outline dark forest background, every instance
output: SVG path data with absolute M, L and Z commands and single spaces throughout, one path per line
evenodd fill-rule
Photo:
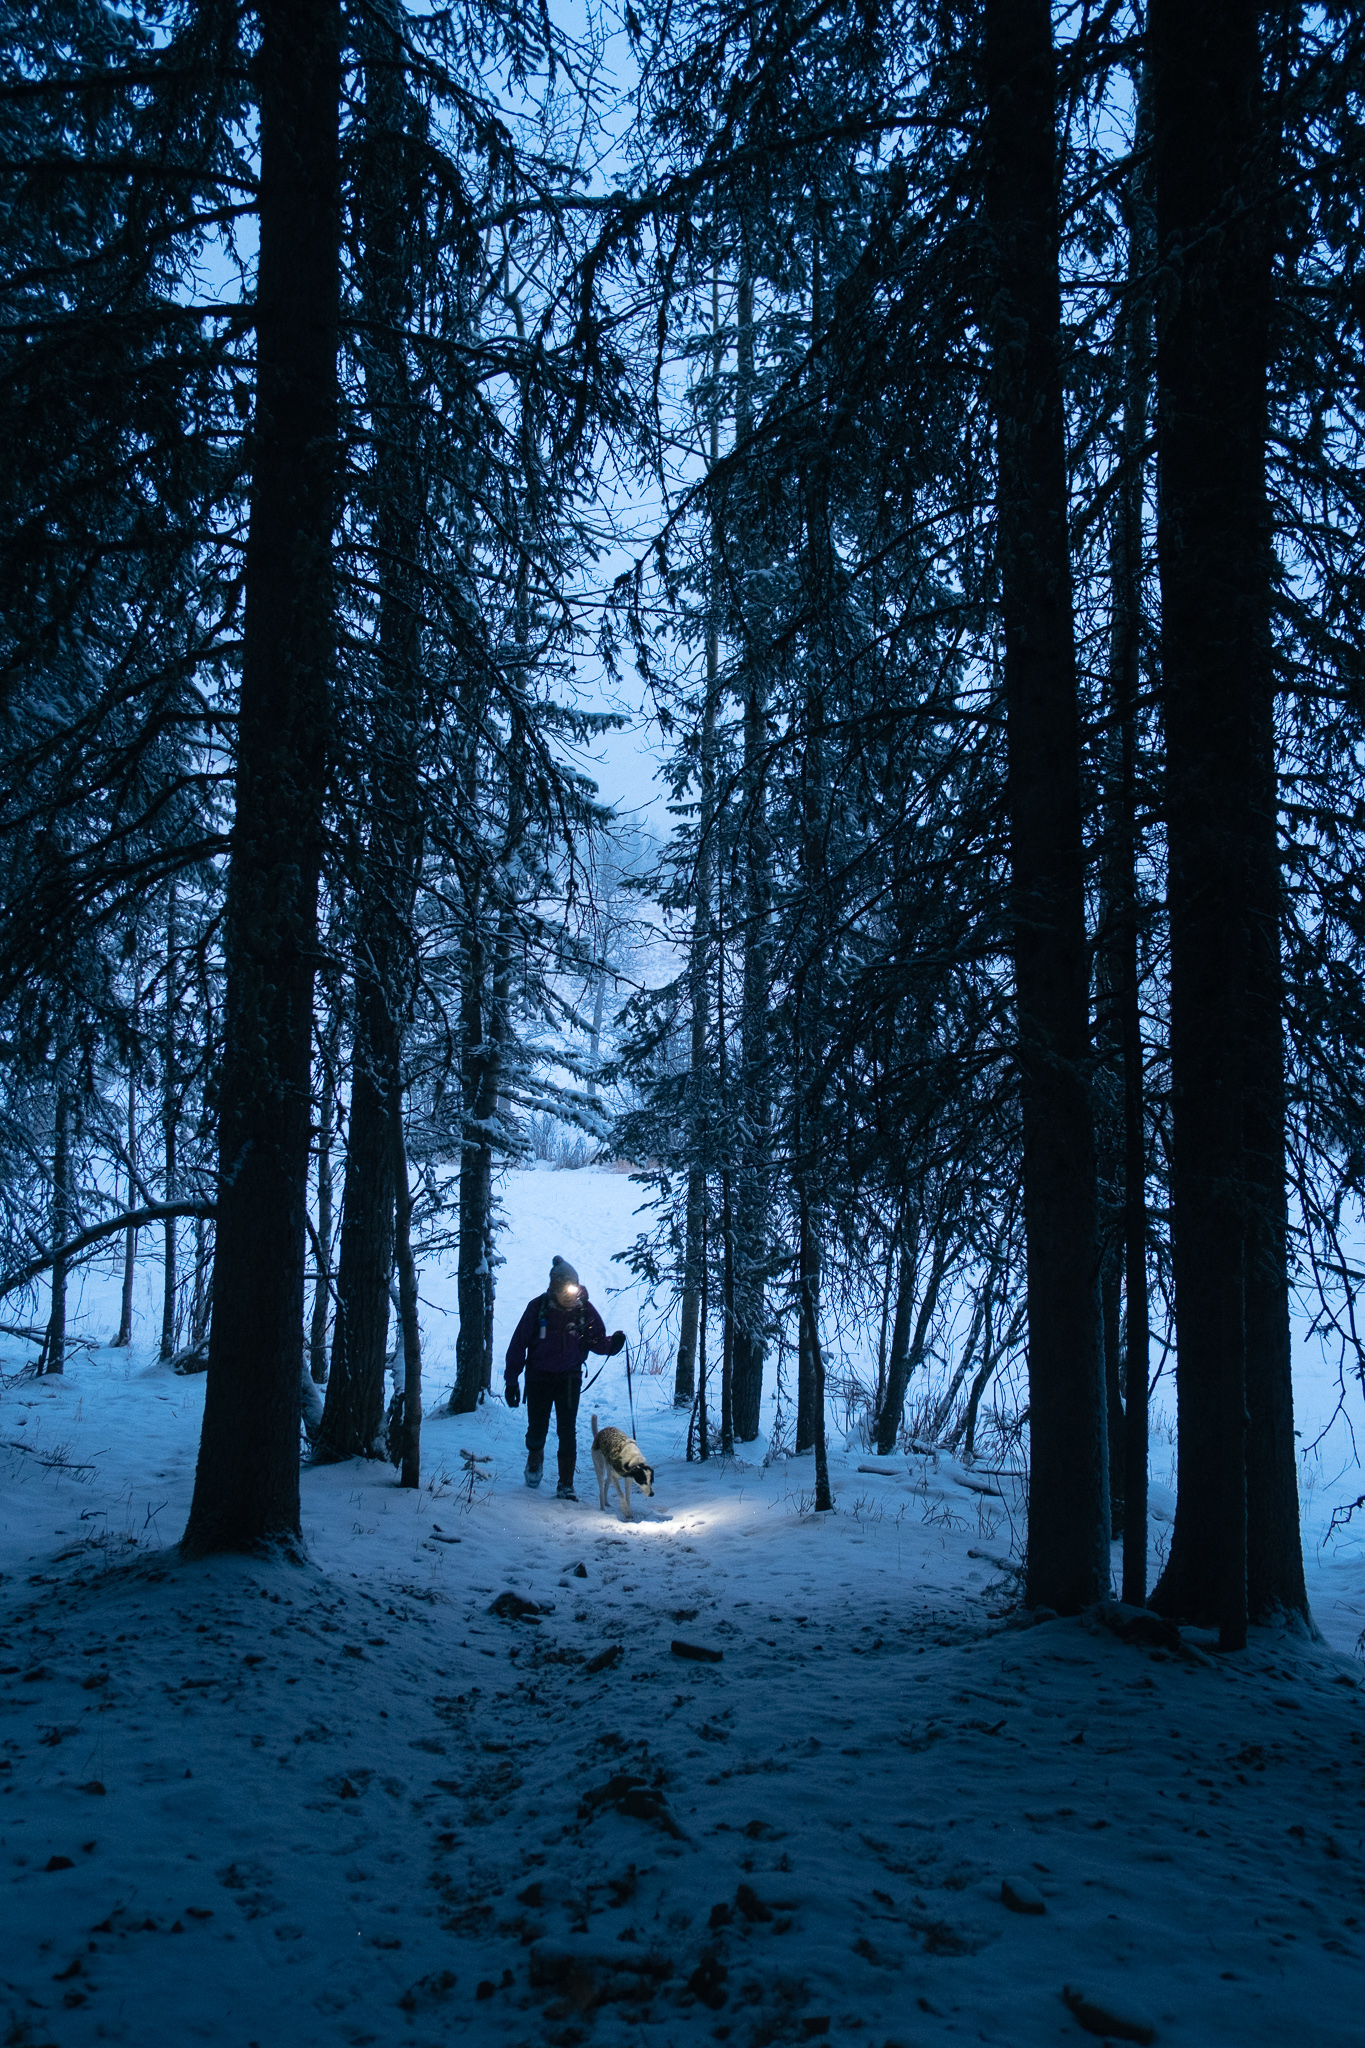
M 946 1398 L 914 1425 L 973 1451 L 996 1377 L 1021 1368 L 993 1440 L 1028 1459 L 1027 1604 L 1071 1613 L 1110 1592 L 1110 1536 L 1124 1535 L 1123 1597 L 1244 1641 L 1248 1619 L 1305 1618 L 1290 1367 L 1290 1289 L 1302 1289 L 1354 1374 L 1362 1153 L 1362 362 L 1362 26 L 1355 8 L 1240 4 L 656 5 L 575 21 L 512 1 L 409 12 L 397 0 L 43 4 L 7 8 L 0 90 L 0 1254 L 10 1314 L 50 1297 L 41 1369 L 63 1370 L 67 1273 L 84 1253 L 127 1242 L 126 1344 L 136 1229 L 164 1242 L 163 1355 L 205 1354 L 208 1398 L 187 1552 L 298 1541 L 300 1455 L 391 1455 L 409 1486 L 420 1475 L 419 1259 L 451 1248 L 459 1270 L 458 1412 L 491 1385 L 497 1165 L 527 1152 L 547 1111 L 643 1171 L 654 1205 L 632 1259 L 677 1308 L 675 1391 L 703 1456 L 755 1438 L 765 1377 L 788 1355 L 823 1511 L 830 1318 L 862 1320 L 879 1359 L 869 1439 L 889 1453 L 944 1302 L 969 1304 Z M 653 847 L 615 822 L 580 762 L 602 728 L 574 674 L 635 668 L 670 754 L 671 837 Z M 610 1062 L 598 1055 L 613 934 L 634 892 L 662 905 L 678 938 L 678 973 L 629 1001 Z M 1146 1585 L 1148 1377 L 1169 1353 L 1177 1362 L 1179 1497 L 1166 1570 Z M 535 1054 L 547 1028 L 592 1045 L 556 1088 Z M 391 1321 L 406 1382 L 384 1412 Z

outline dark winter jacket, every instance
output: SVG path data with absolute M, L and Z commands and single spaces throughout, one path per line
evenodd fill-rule
M 602 1319 L 583 1291 L 569 1309 L 559 1307 L 547 1294 L 530 1301 L 517 1326 L 506 1353 L 506 1377 L 516 1381 L 524 1367 L 553 1372 L 571 1372 L 579 1370 L 589 1353 L 608 1355 L 608 1339 Z

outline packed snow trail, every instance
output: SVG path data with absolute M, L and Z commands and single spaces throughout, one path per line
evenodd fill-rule
M 982 2040 L 1010 2048 L 1143 2036 L 1197 2048 L 1359 2039 L 1365 1719 L 1353 1646 L 1365 1619 L 1365 1568 L 1357 1538 L 1309 1554 L 1310 1592 L 1326 1645 L 1257 1630 L 1244 1657 L 1122 1642 L 1096 1622 L 1011 1628 L 1021 1504 L 1010 1482 L 930 1455 L 873 1459 L 853 1441 L 830 1450 L 837 1514 L 813 1517 L 811 1459 L 688 1463 L 666 1371 L 635 1380 L 638 1433 L 658 1477 L 632 1524 L 598 1511 L 586 1419 L 628 1420 L 622 1359 L 609 1361 L 581 1416 L 577 1507 L 522 1485 L 524 1416 L 495 1401 L 462 1419 L 438 1412 L 449 1356 L 448 1278 L 427 1273 L 426 1486 L 404 1493 L 385 1464 L 306 1468 L 301 1477 L 306 1563 L 178 1559 L 198 1447 L 204 1379 L 178 1379 L 142 1351 L 80 1350 L 63 1379 L 7 1377 L 0 1391 L 0 1875 L 6 1885 L 0 2011 L 12 2048 L 217 2042 L 236 2048 L 465 2040 L 523 2048 L 859 2039 L 880 2048 Z M 500 1344 L 559 1251 L 578 1265 L 610 1327 L 627 1326 L 641 1363 L 669 1363 L 609 1252 L 629 1240 L 638 1191 L 618 1174 L 513 1175 L 499 1299 Z M 105 1335 L 117 1322 L 117 1266 L 86 1273 L 85 1330 Z M 1321 1528 L 1332 1509 L 1325 1484 L 1310 1504 Z M 143 1327 L 158 1311 L 147 1262 Z M 679 1658 L 675 1638 L 722 1660 Z
M 3 2004 L 14 2043 L 259 2043 L 477 2042 L 798 2041 L 848 2033 L 882 2045 L 980 2039 L 1020 2047 L 1087 2038 L 1064 1998 L 1171 2044 L 1350 2040 L 1358 2023 L 1365 1714 L 1349 1660 L 1325 1648 L 1262 1632 L 1237 1660 L 1138 1648 L 1078 1621 L 1013 1630 L 991 1620 L 980 1499 L 926 1459 L 859 1476 L 856 1452 L 835 1460 L 842 1512 L 813 1518 L 789 1472 L 660 1457 L 657 1493 L 631 1525 L 521 1485 L 520 1419 L 494 1403 L 476 1416 L 428 1420 L 429 1488 L 404 1494 L 379 1464 L 308 1469 L 303 1480 L 309 1563 L 182 1562 L 140 1539 L 141 1498 L 108 1537 L 83 1535 L 114 1516 L 97 1477 L 47 1469 L 33 1453 L 8 1453 L 29 1524 L 24 1570 L 2 1586 L 0 1863 L 7 1885 Z M 62 1405 L 72 1457 L 103 1402 L 82 1375 L 33 1397 L 37 1447 L 56 1444 Z M 168 1386 L 190 1465 L 198 1390 L 149 1368 L 145 1384 Z M 488 1612 L 507 1591 L 553 1612 L 515 1621 Z M 461 1484 L 461 1447 L 488 1459 L 489 1480 Z M 677 1658 L 674 1638 L 723 1652 L 718 1665 Z M 178 1491 L 165 1421 L 149 1447 Z

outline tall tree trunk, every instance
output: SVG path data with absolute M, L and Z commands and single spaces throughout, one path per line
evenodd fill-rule
M 51 1217 L 53 1247 L 65 1246 L 71 1237 L 72 1200 L 70 1144 L 73 1107 L 72 1096 L 64 1075 L 63 1062 L 59 1064 L 55 1115 Z M 43 1369 L 47 1374 L 63 1374 L 65 1364 L 68 1261 L 63 1255 L 52 1261 L 50 1285 L 50 1311 L 44 1346 Z
M 898 1281 L 896 1313 L 886 1399 L 878 1425 L 876 1448 L 880 1456 L 893 1453 L 902 1418 L 908 1383 L 926 1355 L 930 1330 L 949 1263 L 951 1239 L 946 1222 L 941 1221 L 933 1239 L 928 1275 L 911 1339 L 910 1322 L 916 1275 L 916 1260 L 913 1248 L 906 1248 Z
M 886 1382 L 875 1423 L 874 1448 L 879 1456 L 888 1456 L 893 1452 L 902 1417 L 905 1393 L 909 1377 L 909 1357 L 917 1256 L 917 1241 L 908 1243 L 902 1231 L 898 1244 L 895 1299 Z
M 709 1318 L 708 1284 L 709 1274 L 706 1213 L 703 1207 L 699 1237 L 700 1271 L 698 1335 L 697 1419 L 699 1460 L 706 1461 L 710 1455 L 710 1432 L 708 1408 L 707 1342 Z
M 768 1005 L 771 974 L 771 848 L 766 811 L 767 696 L 765 663 L 760 652 L 758 618 L 743 617 L 743 689 L 742 838 L 745 866 L 743 885 L 743 973 L 740 1027 L 740 1163 L 736 1191 L 733 1369 L 734 1431 L 739 1442 L 753 1441 L 759 1434 L 765 1350 L 765 1276 L 768 1259 L 769 1153 L 771 1119 L 768 1041 Z M 742 448 L 752 432 L 755 373 L 752 277 L 746 263 L 741 269 L 738 288 L 736 363 L 736 439 Z M 738 521 L 742 589 L 747 597 L 753 545 L 745 512 Z
M 202 1342 L 208 1326 L 212 1300 L 212 1259 L 209 1243 L 210 1224 L 203 1217 L 195 1219 L 195 1269 L 191 1326 L 191 1343 L 196 1346 Z
M 589 1051 L 590 1067 L 588 1086 L 588 1095 L 590 1100 L 596 1101 L 598 1096 L 598 1072 L 600 1061 L 600 1046 L 605 996 L 605 968 L 597 968 L 594 980 L 594 1002 Z
M 966 1345 L 960 1355 L 948 1385 L 939 1400 L 931 1417 L 928 1438 L 931 1443 L 937 1443 L 944 1427 L 951 1416 L 962 1385 L 972 1370 L 980 1341 L 984 1358 L 989 1356 L 992 1336 L 991 1318 L 994 1269 L 989 1269 L 977 1299 Z
M 1167 754 L 1171 995 L 1173 1249 L 1178 1367 L 1178 1495 L 1170 1558 L 1151 1602 L 1163 1611 L 1218 1625 L 1224 1649 L 1244 1645 L 1249 1611 L 1248 1557 L 1249 1451 L 1257 1474 L 1258 1603 L 1305 1612 L 1294 1489 L 1284 1237 L 1283 1084 L 1278 947 L 1279 888 L 1273 743 L 1272 556 L 1265 474 L 1271 259 L 1265 196 L 1258 12 L 1247 0 L 1223 0 L 1195 12 L 1155 0 L 1148 17 L 1155 114 L 1154 157 L 1162 275 L 1172 279 L 1158 327 L 1159 548 Z M 1248 1398 L 1256 1405 L 1254 1452 L 1248 1436 Z
M 675 1366 L 674 1407 L 690 1407 L 695 1399 L 701 1272 L 701 1244 L 704 1227 L 705 1177 L 703 1168 L 694 1161 L 688 1169 L 685 1207 L 679 1342 Z
M 461 1030 L 464 1049 L 464 1136 L 461 1156 L 457 1288 L 459 1317 L 456 1378 L 449 1405 L 452 1413 L 472 1412 L 489 1383 L 491 1363 L 485 1345 L 491 1275 L 488 1262 L 492 1192 L 492 1135 L 497 1106 L 498 1072 L 488 997 L 489 966 L 484 929 L 485 910 L 482 889 L 471 888 L 468 893 L 468 915 L 462 983 Z
M 689 1153 L 679 1346 L 675 1371 L 674 1406 L 690 1404 L 694 1384 L 699 1322 L 704 1357 L 706 1305 L 705 1241 L 709 1146 L 704 1134 L 709 1131 L 709 975 L 713 925 L 712 887 L 719 874 L 716 799 L 716 722 L 719 706 L 719 597 L 715 515 L 708 577 L 708 613 L 706 633 L 706 670 L 700 756 L 700 780 L 689 970 L 691 1029 L 688 1113 Z M 712 276 L 713 366 L 718 383 L 721 357 L 717 280 Z M 714 472 L 719 452 L 719 411 L 713 408 L 710 424 L 710 467 Z M 703 1455 L 709 1455 L 705 1424 L 705 1389 L 701 1393 Z
M 1117 506 L 1112 553 L 1113 611 L 1111 642 L 1112 695 L 1119 736 L 1119 786 L 1113 834 L 1118 935 L 1115 985 L 1123 1083 L 1123 1248 L 1125 1297 L 1123 1449 L 1123 1599 L 1132 1605 L 1145 1604 L 1148 1526 L 1148 1377 L 1150 1344 L 1146 1246 L 1147 1233 L 1145 1088 L 1141 1006 L 1141 909 L 1136 876 L 1139 845 L 1137 774 L 1138 757 L 1145 459 L 1151 382 L 1151 278 L 1156 256 L 1156 227 L 1151 188 L 1152 94 L 1149 67 L 1139 75 L 1134 167 L 1129 182 L 1128 298 L 1123 321 L 1124 376 L 1123 475 Z
M 365 240 L 362 274 L 367 317 L 363 356 L 367 404 L 375 446 L 373 544 L 379 590 L 378 659 L 367 723 L 369 834 L 356 893 L 355 998 L 351 1107 L 339 1253 L 333 1352 L 318 1452 L 329 1458 L 375 1455 L 379 1447 L 394 1240 L 395 1120 L 402 1115 L 401 1046 L 411 978 L 413 897 L 421 842 L 416 756 L 420 674 L 420 477 L 406 359 L 405 157 L 406 149 L 403 52 L 393 31 L 374 20 L 364 28 L 365 123 L 360 161 Z
M 818 1322 L 820 1298 L 820 1244 L 811 1207 L 798 1186 L 798 1314 L 797 1409 L 794 1450 L 799 1455 L 815 1448 L 817 1417 L 816 1362 L 818 1347 Z
M 178 1196 L 177 1149 L 178 1111 L 176 1061 L 175 927 L 177 892 L 173 878 L 168 891 L 165 1007 L 164 1012 L 163 1079 L 164 1200 L 173 1203 Z M 175 1350 L 177 1285 L 177 1219 L 169 1218 L 164 1225 L 163 1296 L 160 1355 L 163 1360 L 171 1358 Z
M 504 868 L 502 898 L 494 949 L 490 1035 L 491 1048 L 489 1086 L 492 1118 L 503 1124 L 508 1051 L 512 1041 L 511 1000 L 514 968 L 516 927 L 514 885 L 509 871 L 513 852 L 522 827 L 516 820 L 509 832 L 509 853 Z M 496 1215 L 490 1175 L 490 1191 L 485 1223 L 484 1264 L 484 1319 L 482 1376 L 485 1387 L 492 1385 L 494 1361 L 494 1319 L 496 1300 Z
M 115 1348 L 126 1348 L 131 1344 L 138 1233 L 134 1227 L 125 1232 L 119 1329 L 113 1343 Z M 128 1182 L 128 1208 L 136 1206 L 137 1093 L 135 1071 L 130 1063 L 128 1079 L 126 1142 Z
M 825 1442 L 824 1365 L 820 1334 L 820 1289 L 822 1254 L 820 1186 L 823 1178 L 825 1011 L 825 946 L 834 926 L 826 903 L 830 877 L 829 809 L 825 770 L 825 717 L 834 670 L 835 582 L 829 512 L 827 460 L 816 454 L 801 476 L 806 548 L 805 572 L 808 614 L 802 711 L 805 743 L 801 761 L 799 872 L 807 928 L 805 957 L 800 971 L 794 1028 L 793 1127 L 800 1276 L 796 1450 L 814 1449 L 816 1462 L 816 1509 L 831 1508 Z M 819 210 L 812 202 L 811 334 L 818 339 L 822 329 L 822 278 Z
M 412 1205 L 400 1102 L 392 1121 L 396 1199 L 395 1245 L 404 1374 L 400 1434 L 400 1487 L 414 1489 L 420 1485 L 421 1383 L 421 1350 L 416 1271 L 411 1242 Z
M 1024 1141 L 1024 1196 L 1029 1332 L 1030 1470 L 1027 1601 L 1069 1614 L 1109 1593 L 1107 1462 L 1094 1145 L 1088 1086 L 1089 1028 L 1078 716 L 1068 537 L 1060 324 L 1056 74 L 1048 0 L 985 0 L 985 45 L 988 146 L 986 210 L 995 256 L 991 318 L 998 457 L 998 547 L 1005 640 L 1012 918 Z
M 674 1406 L 690 1406 L 695 1394 L 700 1295 L 703 1288 L 709 1079 L 708 1075 L 713 875 L 716 863 L 714 842 L 717 663 L 714 639 L 708 634 L 706 691 L 701 742 L 701 782 L 689 962 L 691 1028 L 687 1123 L 690 1155 L 687 1184 L 679 1348 L 675 1371 Z
M 1117 1540 L 1123 1534 L 1126 1505 L 1125 1470 L 1126 1421 L 1122 1396 L 1123 1360 L 1122 1267 L 1121 1247 L 1116 1246 L 1106 1251 L 1101 1264 L 1101 1298 L 1107 1425 L 1107 1455 L 1110 1478 L 1110 1540 Z
M 316 1385 L 324 1385 L 328 1376 L 327 1339 L 331 1290 L 331 1257 L 333 1226 L 333 1191 L 332 1144 L 336 1115 L 336 1060 L 338 1052 L 339 1029 L 334 1017 L 320 1047 L 322 1071 L 317 1144 L 317 1190 L 318 1218 L 315 1264 L 316 1272 L 309 1338 L 309 1374 Z
M 728 1165 L 721 1170 L 722 1296 L 721 1450 L 723 1455 L 733 1456 L 735 1444 L 734 1400 L 734 1276 L 732 1177 Z
M 1249 904 L 1246 1068 L 1243 1107 L 1243 1138 L 1248 1210 L 1248 1236 L 1244 1270 L 1245 1364 L 1247 1407 L 1247 1604 L 1250 1619 L 1262 1624 L 1281 1616 L 1312 1627 L 1304 1574 L 1294 1423 L 1289 1298 L 1284 1011 L 1280 934 L 1282 902 L 1275 725 L 1276 692 L 1270 625 L 1274 565 L 1269 507 L 1262 506 L 1261 553 L 1265 615 L 1258 625 L 1259 664 L 1247 666 L 1252 685 L 1251 788 L 1247 874 Z M 1266 299 L 1271 295 L 1271 222 L 1264 219 L 1256 250 Z M 1268 149 L 1281 146 L 1278 134 L 1262 134 L 1256 144 L 1266 186 L 1278 181 L 1263 166 Z
M 450 1413 L 470 1412 L 493 1383 L 496 1276 L 494 1149 L 504 1112 L 507 1059 L 512 1040 L 512 997 L 516 927 L 515 863 L 526 825 L 524 799 L 509 771 L 506 784 L 507 826 L 496 888 L 487 909 L 497 903 L 491 962 L 487 959 L 482 888 L 470 887 L 467 948 L 462 987 L 463 1082 L 466 1131 L 461 1161 L 457 1297 L 459 1313 L 456 1377 L 450 1400 Z M 528 660 L 529 632 L 528 565 L 524 547 L 517 576 L 514 632 L 521 660 Z M 604 983 L 598 976 L 589 1095 L 594 1096 Z M 469 810 L 474 813 L 477 761 L 471 751 L 466 769 Z
M 487 1095 L 490 1121 L 505 1130 L 509 1115 L 507 1088 L 509 1052 L 513 1044 L 512 999 L 516 952 L 517 912 L 516 864 L 526 824 L 524 799 L 510 775 L 507 787 L 507 831 L 498 886 L 499 905 L 492 968 Z M 482 1385 L 492 1387 L 494 1365 L 494 1322 L 496 1299 L 496 1214 L 492 1183 L 490 1145 L 490 1182 L 484 1229 L 484 1303 Z M 525 651 L 529 637 L 525 563 L 519 571 L 516 634 L 519 647 Z
M 722 1303 L 721 1455 L 733 1456 L 735 1446 L 734 1401 L 735 1271 L 733 1168 L 735 1119 L 725 1119 L 720 1162 L 720 1204 Z M 726 936 L 728 919 L 724 888 L 724 864 L 717 858 L 717 920 L 721 936 L 716 955 L 717 1079 L 720 1102 L 727 1103 L 732 1099 L 726 1003 Z
M 986 1349 L 982 1364 L 973 1382 L 964 1414 L 962 1428 L 963 1458 L 969 1464 L 976 1456 L 975 1437 L 982 1398 L 1002 1355 L 1017 1333 L 1017 1325 L 1003 1344 L 994 1346 L 988 1326 Z
M 809 1447 L 815 1452 L 815 1512 L 830 1512 L 834 1507 L 829 1478 L 825 1418 L 825 1368 L 819 1328 L 819 1251 L 818 1220 L 811 1214 L 807 1182 L 803 1174 L 798 1198 L 800 1243 L 802 1247 L 802 1267 L 800 1281 L 800 1341 L 807 1362 Z
M 226 916 L 227 977 L 214 1294 L 205 1408 L 194 1494 L 182 1548 L 191 1555 L 299 1538 L 299 1444 L 313 991 L 322 811 L 334 642 L 332 553 L 337 467 L 340 0 L 259 0 L 260 123 L 259 253 L 256 300 L 257 392 L 233 827 Z
M 392 1269 L 394 1234 L 394 1154 L 391 1124 L 390 1025 L 386 996 L 376 971 L 357 967 L 355 1029 L 332 1350 L 323 1417 L 314 1448 L 321 1459 L 334 1460 L 377 1455 L 384 1404 L 384 1364 L 389 1322 L 389 1280 Z
M 820 1076 L 823 982 L 820 959 L 814 954 L 807 958 L 797 1007 L 795 1048 L 793 1152 L 798 1229 L 798 1339 L 797 1412 L 794 1448 L 797 1454 L 814 1449 L 819 1467 L 824 1461 L 824 1371 L 819 1329 L 822 1272 L 821 1213 L 818 1190 L 822 1169 L 820 1139 L 822 1095 Z M 818 688 L 807 688 L 807 716 L 809 728 L 803 772 L 807 784 L 803 802 L 803 873 L 812 928 L 818 924 L 820 892 L 819 864 L 822 858 L 823 781 L 819 732 L 821 713 Z
M 1263 1623 L 1281 1616 L 1311 1622 L 1304 1575 L 1294 1427 L 1288 1280 L 1283 1002 L 1280 950 L 1280 880 L 1272 688 L 1261 691 L 1253 740 L 1252 852 L 1247 872 L 1250 892 L 1246 1082 L 1243 1123 L 1248 1196 L 1249 1225 L 1244 1277 L 1247 1413 L 1247 1599 L 1250 1619 Z

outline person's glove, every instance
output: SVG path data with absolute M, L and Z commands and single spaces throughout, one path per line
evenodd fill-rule
M 618 1355 L 626 1344 L 626 1336 L 624 1330 L 618 1330 L 611 1335 L 608 1341 L 608 1355 Z
M 520 1392 L 517 1380 L 509 1376 L 505 1380 L 505 1399 L 508 1406 L 513 1409 L 519 1407 L 520 1397 Z

